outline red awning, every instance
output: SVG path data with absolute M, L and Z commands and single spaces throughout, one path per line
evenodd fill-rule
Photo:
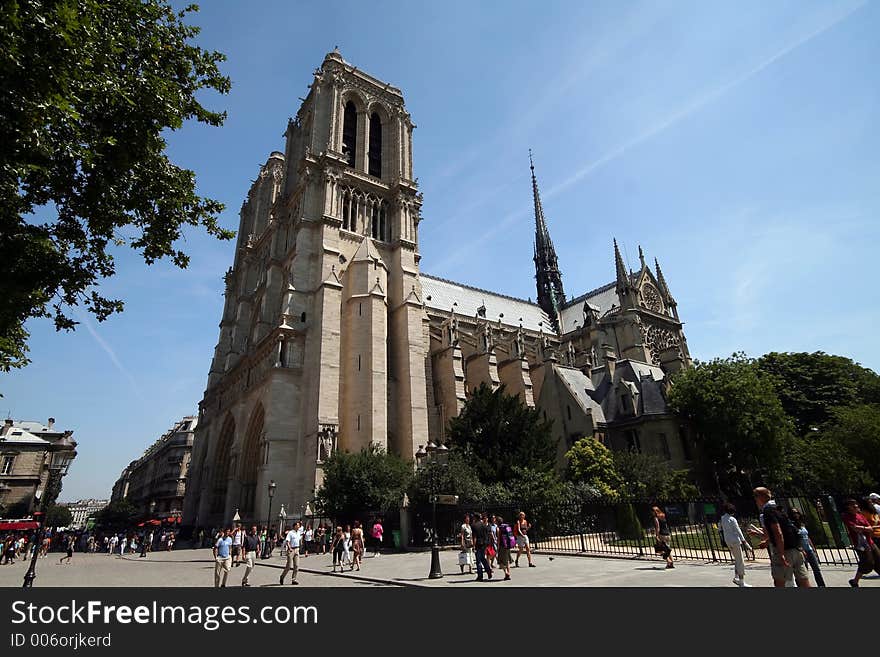
M 35 521 L 14 521 L 8 522 L 0 521 L 0 531 L 9 531 L 32 530 L 39 528 L 39 523 Z

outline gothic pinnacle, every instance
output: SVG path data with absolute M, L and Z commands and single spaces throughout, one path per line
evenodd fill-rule
M 616 274 L 617 291 L 628 289 L 629 287 L 629 276 L 620 253 L 615 237 L 613 241 L 614 247 Z
M 559 331 L 558 314 L 565 301 L 565 295 L 558 265 L 557 256 L 546 224 L 534 169 L 531 149 L 529 154 L 535 216 L 534 260 L 536 273 L 537 297 L 538 304 L 547 314 L 554 329 Z

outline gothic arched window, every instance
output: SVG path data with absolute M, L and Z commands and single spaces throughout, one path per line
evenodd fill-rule
M 357 124 L 357 112 L 353 101 L 348 101 L 345 106 L 344 110 L 342 144 L 342 150 L 349 166 L 354 167 L 356 160 Z
M 379 116 L 375 112 L 370 115 L 369 130 L 368 171 L 368 174 L 377 177 L 381 177 L 382 171 L 382 128 Z

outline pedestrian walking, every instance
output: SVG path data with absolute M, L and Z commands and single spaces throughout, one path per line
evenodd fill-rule
M 343 533 L 344 535 L 344 540 L 342 560 L 342 564 L 351 566 L 352 562 L 352 549 L 351 529 L 350 525 L 345 525 Z
M 459 562 L 461 573 L 464 574 L 464 569 L 467 565 L 469 575 L 473 572 L 474 559 L 473 540 L 473 536 L 471 524 L 471 519 L 469 514 L 465 514 L 459 535 L 460 545 Z
M 473 534 L 477 573 L 476 581 L 484 581 L 484 570 L 488 580 L 492 580 L 493 572 L 486 559 L 486 549 L 489 545 L 490 535 L 488 524 L 488 519 L 487 514 L 483 513 L 476 516 L 473 524 L 471 528 Z
M 142 533 L 141 547 L 141 551 L 139 557 L 142 558 L 146 557 L 148 541 L 147 542 L 145 533 Z
M 213 548 L 213 554 L 215 561 L 214 582 L 215 587 L 226 587 L 227 579 L 232 566 L 232 559 L 231 555 L 232 545 L 232 538 L 230 529 L 222 531 Z
M 803 553 L 800 548 L 800 537 L 788 517 L 778 506 L 772 498 L 771 491 L 763 486 L 753 489 L 754 500 L 761 511 L 761 520 L 764 537 L 759 547 L 767 547 L 771 562 L 771 576 L 776 587 L 785 587 L 787 578 L 793 577 L 798 587 L 811 588 Z
M 664 558 L 666 562 L 666 568 L 671 569 L 675 567 L 672 559 L 671 534 L 665 512 L 660 507 L 656 505 L 652 507 L 654 527 L 655 545 L 655 552 Z
M 525 512 L 520 511 L 513 527 L 517 545 L 517 553 L 515 561 L 515 567 L 519 567 L 519 560 L 524 550 L 527 557 L 529 567 L 536 567 L 533 562 L 531 548 L 528 533 L 531 529 L 531 524 L 527 521 Z
M 304 534 L 304 556 L 307 557 L 309 556 L 310 552 L 315 551 L 313 543 L 314 541 L 314 531 L 312 523 L 308 523 L 305 529 Z
M 338 564 L 340 568 L 340 572 L 344 572 L 343 558 L 346 538 L 342 526 L 337 527 L 331 544 L 332 560 L 332 571 L 335 572 Z
M 249 587 L 249 577 L 254 568 L 255 560 L 260 556 L 260 541 L 257 532 L 257 527 L 253 525 L 244 537 L 242 542 L 243 558 L 246 567 L 241 584 L 244 587 Z
M 826 585 L 820 569 L 817 553 L 804 522 L 801 512 L 793 506 L 789 511 L 789 518 L 797 531 L 801 541 L 801 548 L 804 553 L 806 561 L 809 565 L 813 572 L 814 578 L 818 587 L 825 587 Z
M 325 554 L 327 546 L 325 540 L 326 528 L 320 523 L 315 530 L 315 549 L 316 553 Z
M 234 529 L 232 536 L 232 553 L 233 567 L 237 567 L 241 565 L 242 547 L 243 538 L 245 533 L 240 524 L 236 523 Z
M 505 574 L 504 580 L 511 580 L 510 572 L 511 552 L 516 547 L 516 539 L 510 525 L 505 522 L 502 516 L 498 515 L 495 520 L 498 526 L 497 555 L 497 563 L 499 568 L 502 568 Z
M 873 543 L 872 548 L 874 563 L 874 571 L 880 576 L 880 514 L 877 513 L 874 505 L 869 498 L 859 499 L 859 505 L 860 513 L 864 516 L 868 523 L 872 528 L 872 537 Z
M 381 519 L 377 519 L 373 525 L 371 530 L 371 534 L 374 552 L 373 555 L 375 557 L 379 556 L 380 550 L 382 545 L 384 530 Z
M 873 534 L 873 529 L 868 521 L 860 512 L 858 502 L 854 499 L 849 499 L 844 502 L 844 511 L 842 519 L 847 530 L 853 548 L 856 552 L 858 559 L 857 570 L 854 577 L 848 581 L 851 587 L 859 587 L 859 581 L 863 575 L 871 572 L 875 566 Z
M 733 504 L 728 502 L 723 507 L 725 512 L 720 519 L 720 526 L 724 543 L 734 560 L 734 574 L 733 583 L 741 587 L 752 587 L 744 581 L 745 573 L 744 552 L 748 543 L 735 516 L 736 508 Z
M 490 543 L 487 549 L 487 558 L 489 565 L 494 567 L 496 561 L 498 546 L 498 531 L 497 518 L 495 514 L 490 514 L 489 519 Z
M 287 559 L 285 567 L 279 579 L 279 583 L 283 585 L 286 576 L 288 572 L 292 571 L 292 585 L 298 585 L 297 577 L 298 573 L 300 552 L 304 532 L 301 521 L 296 521 L 292 529 L 288 531 L 284 539 L 287 544 Z
M 66 559 L 68 565 L 71 561 L 74 549 L 75 537 L 72 535 L 67 537 L 66 542 L 66 556 L 61 558 L 59 561 L 59 565 L 61 563 Z
M 350 569 L 359 571 L 362 559 L 365 551 L 364 534 L 359 520 L 355 520 L 351 534 L 352 550 L 353 555 L 351 567 Z

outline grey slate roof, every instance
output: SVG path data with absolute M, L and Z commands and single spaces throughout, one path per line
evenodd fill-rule
M 596 308 L 600 317 L 610 310 L 614 306 L 620 304 L 616 291 L 616 283 L 612 282 L 578 297 L 566 303 L 562 308 L 561 312 L 562 324 L 561 328 L 563 333 L 571 331 L 578 327 L 582 327 L 584 322 L 583 311 L 584 302 L 588 303 Z
M 596 422 L 605 422 L 605 416 L 601 405 L 596 402 L 590 394 L 594 389 L 592 381 L 583 373 L 578 369 L 565 366 L 557 366 L 556 369 L 562 382 L 570 391 L 580 405 L 585 411 L 589 411 Z
M 422 273 L 419 277 L 422 288 L 422 299 L 426 307 L 448 313 L 456 302 L 455 312 L 460 315 L 474 317 L 481 306 L 485 306 L 487 320 L 494 322 L 500 320 L 502 324 L 515 328 L 519 326 L 522 317 L 522 328 L 537 332 L 554 333 L 547 314 L 536 304 L 520 299 L 473 287 Z

